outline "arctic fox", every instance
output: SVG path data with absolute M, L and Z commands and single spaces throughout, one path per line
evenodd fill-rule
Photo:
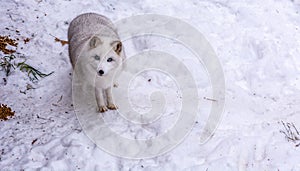
M 114 73 L 118 67 L 122 66 L 122 63 L 125 58 L 125 54 L 120 40 L 116 29 L 113 24 L 109 19 L 104 16 L 98 14 L 92 13 L 86 13 L 78 16 L 71 22 L 68 30 L 69 52 L 71 62 L 74 70 L 78 65 L 81 67 L 85 67 L 85 71 L 84 75 L 92 77 L 93 74 L 97 74 L 95 79 L 83 78 L 91 82 L 95 81 L 95 94 L 98 107 L 100 112 L 104 112 L 109 109 L 114 110 L 118 107 L 113 103 L 111 88 L 112 84 L 112 80 Z M 84 61 L 83 63 L 78 61 Z

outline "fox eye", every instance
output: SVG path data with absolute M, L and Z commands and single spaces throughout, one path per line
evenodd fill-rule
M 100 56 L 96 55 L 94 56 L 95 60 L 100 60 Z
M 112 62 L 113 60 L 111 57 L 107 59 L 107 62 Z

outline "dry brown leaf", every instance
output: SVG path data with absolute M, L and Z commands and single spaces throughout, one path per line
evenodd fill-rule
M 15 112 L 11 110 L 11 108 L 4 104 L 0 104 L 0 120 L 8 120 L 8 118 L 14 116 Z
M 63 46 L 69 43 L 67 42 L 69 41 L 62 40 L 56 37 L 55 38 L 55 42 L 60 42 L 62 45 Z
M 7 45 L 8 45 L 12 46 L 17 47 L 18 44 L 19 43 L 15 41 L 17 40 L 9 38 L 9 36 L 0 36 L 0 51 L 1 51 L 5 54 L 11 54 L 17 51 L 12 49 L 7 49 Z

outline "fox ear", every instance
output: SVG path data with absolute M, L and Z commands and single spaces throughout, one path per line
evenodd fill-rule
M 114 50 L 119 56 L 122 50 L 122 42 L 118 41 L 114 41 L 112 44 Z
M 100 40 L 101 39 L 95 36 L 90 40 L 89 44 L 90 46 L 90 48 L 94 48 L 98 46 L 100 44 L 102 44 L 102 41 Z

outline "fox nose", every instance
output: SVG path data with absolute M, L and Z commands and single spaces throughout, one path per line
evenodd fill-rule
M 103 70 L 99 70 L 100 77 L 101 76 L 105 73 L 104 72 Z

